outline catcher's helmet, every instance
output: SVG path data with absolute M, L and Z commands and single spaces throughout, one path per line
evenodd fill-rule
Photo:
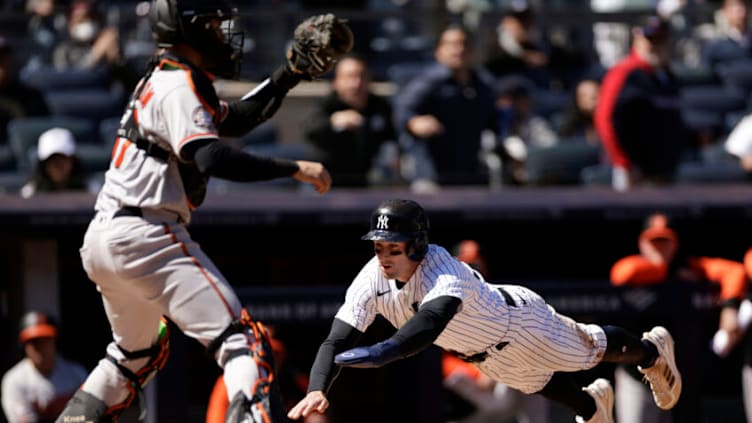
M 152 0 L 149 12 L 153 36 L 159 47 L 168 47 L 178 44 L 188 44 L 198 51 L 209 64 L 207 70 L 219 76 L 227 78 L 233 78 L 237 76 L 239 70 L 244 36 L 242 32 L 237 30 L 235 22 L 236 10 L 223 0 Z M 212 28 L 211 19 L 219 19 L 221 23 L 219 28 Z
M 407 242 L 408 258 L 415 261 L 421 261 L 428 249 L 428 237 L 429 223 L 424 210 L 419 204 L 411 200 L 393 199 L 382 202 L 372 213 L 370 225 L 370 231 L 360 238 L 364 240 L 379 240 L 397 242 Z

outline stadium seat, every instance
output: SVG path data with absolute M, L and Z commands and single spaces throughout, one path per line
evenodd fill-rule
M 724 113 L 735 111 L 742 110 L 746 107 L 746 95 L 738 90 L 721 85 L 706 85 L 702 86 L 695 86 L 683 88 L 680 93 L 682 105 L 690 109 L 706 110 Z
M 745 93 L 738 89 L 722 85 L 700 86 L 685 87 L 681 92 L 682 110 L 683 118 L 688 125 L 696 130 L 717 129 L 726 129 L 726 117 L 730 114 L 737 113 L 745 110 L 747 106 L 747 101 Z
M 528 184 L 533 186 L 554 185 L 573 185 L 581 183 L 581 173 L 584 168 L 598 164 L 600 160 L 601 147 L 587 143 L 583 140 L 564 140 L 550 147 L 534 148 L 529 149 L 525 164 L 528 176 Z
M 405 61 L 407 62 L 396 63 L 389 66 L 386 71 L 387 79 L 395 84 L 398 88 L 403 87 L 409 83 L 411 79 L 419 74 L 430 65 L 430 62 L 424 61 Z
M 729 62 L 720 63 L 716 69 L 721 80 L 726 86 L 742 90 L 744 93 L 749 94 L 752 90 L 752 60 L 748 59 L 743 60 L 737 60 Z
M 17 161 L 12 149 L 9 145 L 0 145 L 0 172 L 5 171 L 15 171 L 17 167 Z
M 537 89 L 532 92 L 533 106 L 536 115 L 540 116 L 550 121 L 558 114 L 564 111 L 564 110 L 572 100 L 572 94 L 566 91 L 543 89 Z
M 276 144 L 279 140 L 278 131 L 275 125 L 271 122 L 268 121 L 261 124 L 257 127 L 241 138 L 240 142 L 243 147 L 264 146 L 268 146 Z
M 17 194 L 28 179 L 28 174 L 16 171 L 0 171 L 0 193 L 9 194 Z
M 75 69 L 70 69 L 60 70 L 50 67 L 43 67 L 34 69 L 25 69 L 20 73 L 20 77 L 23 82 L 43 92 L 88 89 L 97 89 L 108 90 L 111 84 L 111 74 L 108 68 L 98 68 L 89 70 Z
M 46 91 L 45 96 L 52 114 L 56 116 L 65 116 L 89 119 L 94 125 L 98 125 L 104 119 L 112 117 L 120 117 L 123 111 L 125 102 L 121 93 L 103 89 L 69 89 L 71 90 L 53 91 Z
M 84 145 L 100 144 L 95 129 L 89 120 L 72 117 L 42 117 L 15 119 L 8 123 L 8 132 L 9 144 L 15 158 L 18 170 L 22 172 L 28 172 L 36 161 L 35 152 L 39 136 L 45 131 L 54 127 L 61 127 L 69 129 L 73 134 L 77 142 L 77 149 L 87 149 Z
M 677 171 L 677 184 L 686 183 L 716 183 L 739 182 L 749 181 L 748 175 L 737 162 L 724 161 L 710 163 L 696 162 L 689 162 L 681 163 Z

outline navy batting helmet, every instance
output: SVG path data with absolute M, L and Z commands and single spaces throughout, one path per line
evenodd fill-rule
M 241 31 L 237 31 L 235 22 L 236 10 L 223 0 L 152 0 L 149 12 L 153 36 L 159 47 L 168 47 L 178 44 L 188 44 L 201 53 L 208 63 L 207 70 L 221 77 L 230 78 L 236 77 L 239 71 L 244 35 Z M 219 28 L 213 28 L 211 19 L 219 19 L 221 23 Z
M 428 250 L 428 239 L 429 223 L 424 210 L 417 202 L 411 200 L 391 199 L 383 202 L 375 209 L 371 216 L 370 231 L 360 238 L 364 240 L 379 240 L 395 242 L 407 242 L 408 252 L 408 258 L 415 261 L 421 261 Z

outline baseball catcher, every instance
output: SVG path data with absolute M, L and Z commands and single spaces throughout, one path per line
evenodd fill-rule
M 188 232 L 192 212 L 204 202 L 210 177 L 246 183 L 288 177 L 310 185 L 322 195 L 331 188 L 331 176 L 320 162 L 253 155 L 220 142 L 220 138 L 242 136 L 273 116 L 289 91 L 300 82 L 322 76 L 340 56 L 352 47 L 352 35 L 344 21 L 328 15 L 310 17 L 297 30 L 290 52 L 280 52 L 280 64 L 261 84 L 238 100 L 221 100 L 213 85 L 214 77 L 233 79 L 238 75 L 244 36 L 235 23 L 237 9 L 225 0 L 151 0 L 149 16 L 158 51 L 132 94 L 118 128 L 111 162 L 95 204 L 96 216 L 91 220 L 80 249 L 82 264 L 101 295 L 113 336 L 105 354 L 57 418 L 56 423 L 84 422 L 110 423 L 137 399 L 142 418 L 147 415 L 142 390 L 165 363 L 169 352 L 165 332 L 159 329 L 163 317 L 204 346 L 221 369 L 230 401 L 226 423 L 280 423 L 285 420 L 277 387 L 272 355 L 263 325 L 250 317 L 232 286 Z

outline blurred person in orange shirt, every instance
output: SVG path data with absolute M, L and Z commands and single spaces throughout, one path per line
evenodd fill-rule
M 719 355 L 723 356 L 738 343 L 742 336 L 737 315 L 739 306 L 744 298 L 747 290 L 747 279 L 744 266 L 741 262 L 715 257 L 689 255 L 681 254 L 678 234 L 671 228 L 668 216 L 663 213 L 653 213 L 648 218 L 644 229 L 640 234 L 638 240 L 639 254 L 631 255 L 619 259 L 612 267 L 610 277 L 611 283 L 615 286 L 629 286 L 642 287 L 671 282 L 703 283 L 708 282 L 720 285 L 720 311 L 719 330 L 728 333 L 728 341 Z M 640 375 L 629 373 L 625 368 L 617 367 L 615 376 L 616 414 L 618 421 L 626 423 L 672 422 L 671 413 L 663 412 L 651 406 L 650 390 L 642 383 Z

